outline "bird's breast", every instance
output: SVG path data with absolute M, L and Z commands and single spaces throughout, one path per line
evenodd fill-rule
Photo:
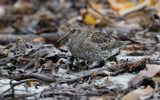
M 68 46 L 69 49 L 73 56 L 78 57 L 78 59 L 81 55 L 81 53 L 83 49 L 82 46 L 83 48 L 83 44 L 79 38 L 71 38 L 73 39 L 69 39 Z

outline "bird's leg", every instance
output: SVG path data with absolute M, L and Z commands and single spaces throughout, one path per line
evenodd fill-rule
M 75 57 L 71 57 L 69 66 L 69 70 L 75 71 L 79 71 L 89 69 L 85 66 L 87 65 L 85 61 L 81 59 L 76 59 Z
M 76 65 L 77 65 L 77 68 L 79 71 L 86 70 L 88 69 L 87 62 L 86 62 L 83 60 L 79 60 Z
M 69 64 L 67 65 L 69 65 L 67 69 L 70 70 L 74 70 L 75 60 L 76 60 L 74 56 L 71 56 L 69 60 Z

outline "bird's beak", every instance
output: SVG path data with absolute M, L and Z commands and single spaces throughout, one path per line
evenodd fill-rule
M 67 33 L 65 34 L 57 40 L 57 43 L 59 43 L 69 35 L 69 33 Z

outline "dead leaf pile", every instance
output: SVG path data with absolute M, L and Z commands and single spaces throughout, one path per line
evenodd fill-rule
M 146 100 L 156 100 L 160 99 L 160 0 L 0 0 L 0 100 L 21 100 L 58 99 L 73 100 L 71 99 L 94 100 L 115 100 L 119 99 L 126 100 L 137 100 L 141 99 Z M 58 41 L 66 32 L 69 26 L 77 25 L 77 24 L 85 29 L 90 29 L 102 31 L 124 42 L 128 41 L 130 43 L 121 49 L 120 53 L 105 63 L 103 62 L 95 66 L 95 65 L 81 59 L 74 58 L 68 48 L 67 45 L 68 38 L 66 38 L 62 41 Z

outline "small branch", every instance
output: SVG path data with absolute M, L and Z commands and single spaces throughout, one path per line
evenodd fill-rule
M 22 74 L 18 76 L 8 76 L 9 79 L 12 79 L 17 81 L 21 80 L 30 79 L 35 79 L 40 80 L 44 82 L 49 83 L 56 82 L 56 79 L 53 77 L 46 76 L 41 74 L 33 73 L 29 74 Z

